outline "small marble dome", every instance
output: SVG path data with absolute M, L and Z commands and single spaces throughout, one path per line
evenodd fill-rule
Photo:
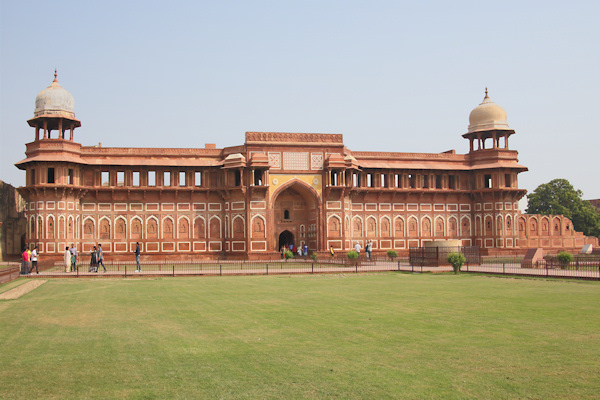
M 504 130 L 509 129 L 506 112 L 503 107 L 500 106 L 491 101 L 488 95 L 487 87 L 485 93 L 484 101 L 471 111 L 469 119 L 468 133 L 479 131 L 482 131 L 498 129 Z
M 68 118 L 75 118 L 74 109 L 74 98 L 70 93 L 59 85 L 57 78 L 57 74 L 55 69 L 54 80 L 50 86 L 39 93 L 36 98 L 35 105 L 34 118 L 43 115 L 51 115 L 62 116 Z

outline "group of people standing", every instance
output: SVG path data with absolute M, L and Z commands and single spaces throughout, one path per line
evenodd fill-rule
M 280 250 L 282 259 L 283 258 L 285 258 L 285 254 L 286 250 L 290 251 L 294 254 L 296 254 L 301 257 L 304 256 L 304 257 L 308 256 L 308 246 L 305 244 L 301 246 L 296 247 L 295 245 L 291 244 L 287 245 L 283 245 Z
M 35 267 L 36 274 L 39 274 L 38 266 L 37 261 L 38 263 L 38 247 L 36 244 L 31 251 L 27 245 L 22 255 L 22 259 L 21 274 L 30 274 Z
M 371 259 L 372 251 L 372 242 L 371 240 L 367 240 L 365 248 L 365 251 L 368 259 Z M 358 254 L 360 257 L 360 253 L 362 248 L 359 242 L 356 242 L 354 249 Z
M 73 242 L 70 247 L 66 245 L 64 255 L 64 264 L 65 272 L 76 272 L 79 259 L 79 255 L 76 247 Z M 98 247 L 94 246 L 90 253 L 91 257 L 90 261 L 89 272 L 98 272 L 98 265 L 102 265 L 105 273 L 106 269 L 103 262 L 103 253 L 101 244 L 98 244 Z

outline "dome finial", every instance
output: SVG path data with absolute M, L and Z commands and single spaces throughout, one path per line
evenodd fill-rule
M 58 82 L 57 79 L 57 69 L 55 67 L 54 77 L 54 81 L 52 82 Z
M 485 91 L 485 95 L 484 100 L 487 99 L 489 99 L 488 93 L 488 89 L 486 86 Z

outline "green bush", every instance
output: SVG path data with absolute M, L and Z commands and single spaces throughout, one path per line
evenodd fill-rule
M 288 249 L 288 251 L 287 249 L 284 254 L 285 256 L 286 261 L 288 259 L 294 258 L 294 255 L 292 251 Z
M 351 250 L 347 252 L 347 255 L 350 260 L 354 260 L 358 259 L 359 255 L 359 253 L 354 250 Z
M 557 258 L 562 268 L 564 268 L 568 266 L 573 260 L 573 256 L 570 252 L 562 251 L 557 254 Z
M 394 260 L 398 255 L 396 251 L 394 250 L 388 250 L 387 253 L 388 257 L 392 260 Z
M 462 266 L 465 262 L 466 260 L 465 256 L 461 253 L 459 252 L 455 252 L 457 253 L 452 253 L 448 254 L 447 259 L 447 260 L 452 266 L 455 274 L 459 273 Z
M 310 257 L 311 257 L 312 260 L 316 262 L 318 258 L 318 256 L 316 252 L 313 252 Z

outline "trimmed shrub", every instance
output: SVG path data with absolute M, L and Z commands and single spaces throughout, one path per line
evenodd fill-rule
M 286 250 L 284 254 L 285 254 L 285 258 L 286 260 L 289 259 L 294 258 L 294 255 L 292 251 L 288 249 L 289 250 Z
M 556 256 L 562 268 L 566 268 L 573 260 L 573 255 L 570 253 L 565 251 L 561 251 Z
M 310 257 L 311 257 L 312 260 L 316 262 L 318 258 L 318 256 L 316 252 L 313 252 Z
M 388 250 L 387 253 L 388 257 L 392 260 L 394 260 L 398 255 L 396 251 L 394 250 Z
M 447 260 L 452 266 L 455 274 L 459 273 L 462 266 L 465 262 L 466 260 L 465 256 L 461 253 L 459 252 L 455 252 L 457 253 L 452 253 L 448 254 L 447 259 Z
M 350 260 L 354 260 L 358 259 L 359 255 L 355 250 L 351 250 L 347 252 L 347 256 Z

